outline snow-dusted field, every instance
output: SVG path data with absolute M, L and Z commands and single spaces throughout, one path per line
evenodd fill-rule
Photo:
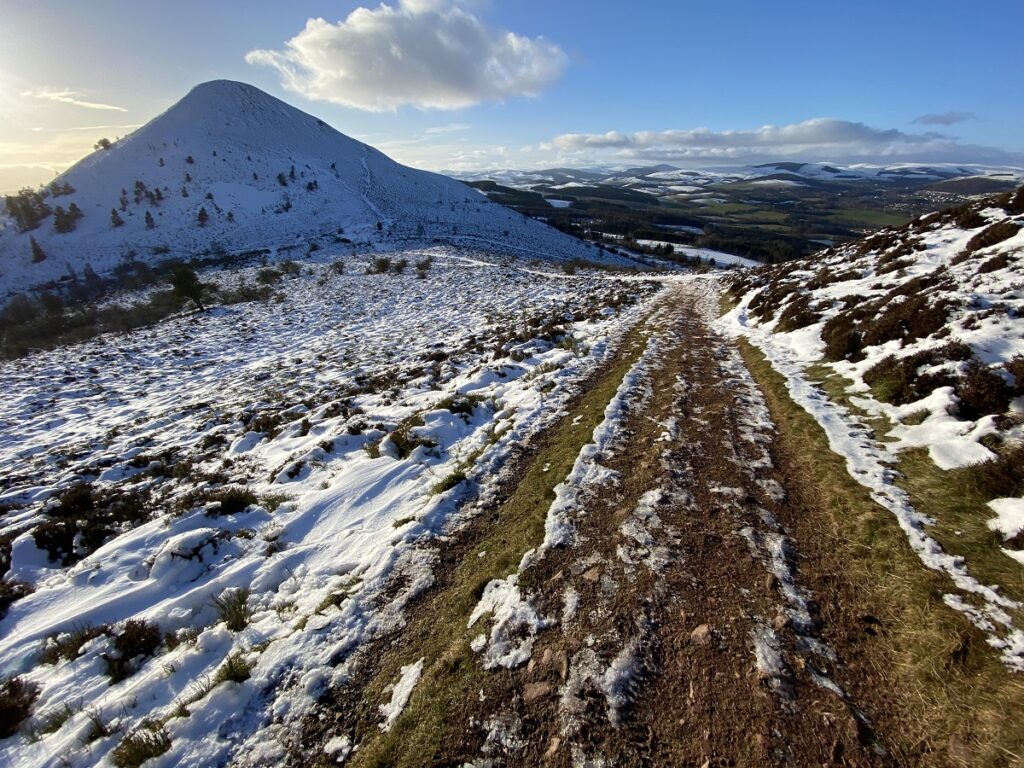
M 611 353 L 624 332 L 641 316 L 652 289 L 641 281 L 545 275 L 469 252 L 436 247 L 428 275 L 365 275 L 367 259 L 348 258 L 342 275 L 323 262 L 304 262 L 301 276 L 284 279 L 281 301 L 243 304 L 184 315 L 129 335 L 111 335 L 0 366 L 0 509 L 0 539 L 11 543 L 10 578 L 35 584 L 34 593 L 14 603 L 0 623 L 0 670 L 39 684 L 35 739 L 22 734 L 1 743 L 0 763 L 32 766 L 99 764 L 129 734 L 143 732 L 170 737 L 170 748 L 154 765 L 216 764 L 241 750 L 272 763 L 284 750 L 274 733 L 305 713 L 320 692 L 346 675 L 345 661 L 360 644 L 397 625 L 404 604 L 432 581 L 430 557 L 414 545 L 458 525 L 458 501 L 471 493 L 485 497 L 513 446 L 522 445 L 558 415 L 577 382 Z M 155 623 L 162 635 L 153 654 L 125 659 L 118 640 L 129 618 Z M 89 484 L 93 511 L 76 506 L 68 488 Z M 69 651 L 69 632 L 104 629 Z M 109 516 L 99 532 L 84 523 L 100 511 Z M 224 490 L 245 488 L 253 497 L 229 496 Z M 400 254 L 413 262 L 427 252 Z M 400 591 L 381 592 L 387 580 Z

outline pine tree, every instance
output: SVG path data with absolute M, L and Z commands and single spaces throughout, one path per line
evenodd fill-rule
M 57 233 L 66 233 L 74 230 L 77 222 L 84 215 L 79 207 L 75 203 L 71 203 L 68 209 L 65 211 L 62 206 L 57 206 L 54 210 L 54 228 Z
M 205 208 L 200 208 L 197 218 L 200 227 L 205 227 L 209 219 L 209 216 Z
M 4 198 L 6 210 L 15 220 L 19 232 L 25 232 L 37 228 L 43 219 L 51 213 L 51 209 L 45 201 L 43 193 L 29 188 L 25 188 L 15 195 L 9 195 Z
M 111 209 L 111 220 L 112 226 L 116 228 L 121 226 L 125 223 L 116 209 Z
M 32 263 L 38 263 L 46 259 L 46 255 L 45 253 L 34 237 L 30 237 L 30 241 L 32 256 Z
M 53 212 L 54 220 L 54 228 L 57 233 L 65 233 L 69 231 L 68 224 L 68 217 L 66 212 L 62 206 L 56 206 Z
M 151 212 L 146 210 L 145 217 L 145 224 L 147 229 L 151 229 L 155 228 L 155 222 Z

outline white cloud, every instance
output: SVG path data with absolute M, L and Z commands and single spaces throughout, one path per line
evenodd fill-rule
M 712 131 L 704 128 L 681 130 L 563 134 L 544 144 L 545 148 L 563 153 L 568 158 L 612 158 L 626 162 L 639 160 L 664 162 L 702 160 L 743 161 L 773 157 L 799 157 L 811 159 L 911 159 L 924 162 L 950 161 L 955 162 L 1003 162 L 1013 159 L 1009 154 L 996 149 L 959 144 L 955 139 L 935 133 L 908 133 L 893 129 L 878 129 L 861 123 L 831 118 L 814 118 L 798 123 L 779 126 L 768 125 L 752 130 Z
M 76 91 L 66 90 L 37 89 L 37 90 L 23 92 L 21 96 L 37 99 L 67 104 L 87 109 L 123 112 L 128 112 L 125 108 L 118 106 L 101 103 L 86 101 L 78 98 Z
M 321 18 L 308 19 L 304 29 L 285 43 L 283 50 L 253 50 L 246 55 L 246 62 L 271 66 L 278 71 L 284 88 L 313 100 L 327 101 L 369 111 L 388 111 L 406 105 L 429 109 L 453 109 L 520 96 L 534 96 L 561 76 L 568 59 L 560 47 L 542 38 L 530 38 L 485 26 L 460 0 L 401 0 L 394 6 L 381 3 L 376 9 L 358 8 L 342 22 L 330 23 Z

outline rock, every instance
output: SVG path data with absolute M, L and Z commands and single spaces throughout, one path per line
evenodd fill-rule
M 593 566 L 593 567 L 584 572 L 582 576 L 584 580 L 595 583 L 600 579 L 601 574 L 601 570 L 599 566 Z
M 773 592 L 778 589 L 779 585 L 779 579 L 774 573 L 770 573 L 766 575 L 764 582 L 766 590 Z
M 789 626 L 790 622 L 790 618 L 781 612 L 774 617 L 772 624 L 773 628 L 776 632 L 781 632 Z
M 553 691 L 553 687 L 551 683 L 547 682 L 532 682 L 525 685 L 523 691 L 523 698 L 526 703 L 529 703 L 546 696 Z
M 546 648 L 543 653 L 540 664 L 543 666 L 547 666 L 550 665 L 553 657 L 553 653 L 551 648 Z
M 569 670 L 568 655 L 566 651 L 562 650 L 557 652 L 555 657 L 555 661 L 560 677 L 563 681 L 567 679 Z
M 690 642 L 696 645 L 705 647 L 710 645 L 712 641 L 712 635 L 710 626 L 705 623 L 699 625 L 690 632 Z
M 555 736 L 550 740 L 548 748 L 544 755 L 544 759 L 552 759 L 557 753 L 560 747 L 561 741 L 560 737 Z

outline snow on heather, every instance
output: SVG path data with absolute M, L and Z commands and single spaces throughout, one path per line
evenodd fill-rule
M 346 662 L 361 644 L 400 625 L 404 605 L 432 582 L 432 556 L 421 544 L 461 523 L 461 501 L 474 496 L 486 499 L 513 446 L 521 445 L 555 418 L 580 380 L 611 354 L 625 330 L 642 315 L 651 287 L 602 275 L 554 279 L 480 253 L 439 247 L 403 254 L 411 260 L 433 257 L 427 276 L 366 274 L 367 257 L 346 258 L 344 275 L 331 268 L 335 254 L 301 263 L 300 275 L 283 279 L 280 299 L 183 314 L 152 327 L 0 364 L 0 383 L 9 395 L 0 406 L 0 537 L 13 543 L 8 578 L 32 582 L 35 592 L 13 603 L 0 622 L 0 670 L 40 684 L 36 721 L 68 703 L 74 713 L 60 728 L 33 740 L 21 734 L 0 744 L 0 762 L 29 766 L 100 764 L 126 735 L 158 721 L 171 746 L 154 764 L 220 764 L 240 754 L 269 765 L 283 759 L 288 731 L 326 688 L 347 675 Z M 123 660 L 132 673 L 115 680 L 110 671 L 127 619 L 146 619 L 161 632 L 155 655 Z M 87 484 L 97 510 L 136 510 L 98 533 L 70 513 L 70 489 Z M 97 628 L 76 650 L 40 659 L 87 626 Z M 402 708 L 401 693 L 414 685 L 412 670 L 405 670 L 384 723 Z M 253 280 L 249 269 L 203 275 L 216 281 Z M 94 722 L 102 722 L 112 734 L 96 735 Z M 69 519 L 79 532 L 62 539 Z M 382 591 L 398 577 L 398 594 Z M 224 495 L 241 489 L 252 498 Z
M 980 439 L 997 431 L 997 413 L 966 416 L 954 384 L 972 359 L 994 371 L 1011 388 L 1024 386 L 1004 367 L 1024 352 L 1024 242 L 1024 214 L 1008 215 L 1002 208 L 986 207 L 980 211 L 977 226 L 968 229 L 949 222 L 914 225 L 914 246 L 905 246 L 901 240 L 882 252 L 877 249 L 861 251 L 850 245 L 834 248 L 809 261 L 797 263 L 770 286 L 791 286 L 790 298 L 766 317 L 749 308 L 765 290 L 765 280 L 755 278 L 740 303 L 724 320 L 738 332 L 770 333 L 772 344 L 796 364 L 814 364 L 825 354 L 828 323 L 849 314 L 850 307 L 864 301 L 881 301 L 879 312 L 890 312 L 909 300 L 924 296 L 928 302 L 922 309 L 947 304 L 947 314 L 931 332 L 919 336 L 899 327 L 876 344 L 867 343 L 855 353 L 827 362 L 834 371 L 852 381 L 858 407 L 873 414 L 887 416 L 894 424 L 891 447 L 895 452 L 912 447 L 927 447 L 935 464 L 946 470 L 993 458 Z M 892 404 L 874 396 L 865 377 L 878 372 L 884 364 L 920 357 L 919 374 L 944 374 L 939 386 L 921 391 L 920 397 Z M 1013 234 L 992 245 L 966 251 L 982 226 L 1006 225 Z M 951 359 L 942 352 L 952 342 L 967 346 L 966 359 Z M 785 312 L 802 308 L 809 311 L 795 329 L 784 320 Z M 1008 402 L 1010 412 L 1022 411 L 1021 400 Z M 906 423 L 911 415 L 923 415 L 918 423 Z M 1010 437 L 1024 435 L 1020 430 L 1011 430 Z M 934 361 L 925 355 L 936 352 Z

